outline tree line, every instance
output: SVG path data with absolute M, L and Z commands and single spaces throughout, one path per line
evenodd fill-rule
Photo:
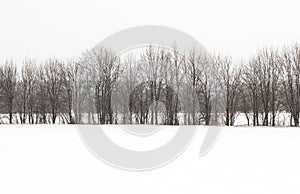
M 40 63 L 32 59 L 25 59 L 21 65 L 9 60 L 0 64 L 0 123 L 37 124 L 63 123 L 70 124 L 156 124 L 178 125 L 182 124 L 197 125 L 201 124 L 208 125 L 223 124 L 229 126 L 235 125 L 237 115 L 242 113 L 246 120 L 245 125 L 260 126 L 274 126 L 281 125 L 280 115 L 287 115 L 286 121 L 292 126 L 299 126 L 300 98 L 300 44 L 294 44 L 281 49 L 267 48 L 259 50 L 246 62 L 239 64 L 234 63 L 230 57 L 217 54 L 208 56 L 195 49 L 180 54 L 176 46 L 170 48 L 149 46 L 136 53 L 128 53 L 124 55 L 118 55 L 107 49 L 98 47 L 84 52 L 78 59 L 66 61 L 52 58 Z

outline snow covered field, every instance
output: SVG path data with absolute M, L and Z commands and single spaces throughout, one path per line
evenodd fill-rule
M 64 125 L 0 125 L 0 193 L 7 194 L 18 193 L 42 194 L 65 193 L 106 193 L 154 194 L 177 193 L 224 193 L 233 194 L 268 193 L 272 194 L 281 193 L 299 193 L 300 169 L 300 128 L 225 127 L 218 141 L 212 150 L 205 157 L 198 157 L 200 146 L 206 131 L 206 127 L 199 127 L 197 135 L 186 151 L 177 159 L 168 165 L 152 171 L 142 172 L 127 172 L 108 166 L 100 161 L 89 152 L 79 137 L 76 126 Z

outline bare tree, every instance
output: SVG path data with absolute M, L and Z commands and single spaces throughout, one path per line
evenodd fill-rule
M 250 126 L 250 119 L 252 110 L 251 105 L 251 90 L 248 89 L 247 84 L 243 81 L 245 80 L 241 80 L 241 83 L 239 93 L 238 95 L 240 100 L 238 102 L 238 110 L 244 113 L 245 116 L 247 120 L 247 125 Z
M 59 61 L 56 59 L 50 59 L 45 62 L 44 69 L 44 77 L 46 85 L 47 96 L 49 101 L 49 106 L 51 114 L 51 120 L 53 124 L 56 122 L 56 119 L 59 113 L 60 113 L 62 93 L 63 93 L 63 85 L 62 74 L 61 70 L 63 69 L 63 63 Z
M 263 125 L 268 127 L 269 123 L 269 113 L 271 112 L 273 113 L 272 120 L 274 126 L 275 124 L 275 120 L 276 112 L 275 105 L 276 101 L 275 96 L 276 98 L 277 81 L 277 71 L 276 67 L 278 66 L 277 63 L 276 52 L 271 49 L 263 49 L 263 50 L 259 52 L 254 60 L 255 60 L 254 65 L 256 65 L 259 70 L 258 72 L 257 70 L 259 81 L 259 85 L 260 95 L 263 107 Z
M 251 102 L 251 107 L 253 115 L 252 117 L 254 126 L 258 126 L 259 124 L 259 110 L 260 106 L 259 99 L 259 86 L 258 71 L 260 71 L 254 62 L 250 61 L 248 65 L 243 67 L 243 82 L 246 86 L 246 90 L 250 90 L 248 94 L 249 94 L 249 98 Z
M 200 116 L 196 119 L 196 114 L 198 110 L 194 110 L 192 107 L 192 124 L 200 124 L 203 119 L 205 125 L 209 125 L 211 120 L 212 100 L 213 78 L 212 73 L 212 62 L 209 56 L 205 55 L 199 51 L 194 49 L 189 52 L 189 54 L 187 58 L 188 60 L 186 64 L 186 72 L 198 98 L 193 100 L 193 104 L 199 103 L 200 109 Z
M 291 121 L 291 126 L 295 126 L 299 126 L 300 101 L 300 45 L 296 44 L 291 47 L 287 48 L 283 51 L 281 60 L 282 66 L 282 83 L 284 95 L 284 104 L 285 106 L 291 114 L 291 120 L 294 122 Z M 294 125 L 292 125 L 292 123 L 294 123 Z
M 75 64 L 71 61 L 68 62 L 64 64 L 66 65 L 61 66 L 60 72 L 62 84 L 61 104 L 62 108 L 63 108 L 61 112 L 63 113 L 67 112 L 68 117 L 67 119 L 67 123 L 71 124 L 75 124 L 75 120 L 72 113 L 73 107 L 74 88 L 75 78 Z
M 0 67 L 0 84 L 1 90 L 0 88 L 1 93 L 0 93 L 2 101 L 4 102 L 4 109 L 9 115 L 9 123 L 12 124 L 13 122 L 14 105 L 16 94 L 17 74 L 17 68 L 16 64 L 12 61 L 6 61 L 4 65 Z
M 16 103 L 18 104 L 18 109 L 20 120 L 22 124 L 26 123 L 27 118 L 28 122 L 32 124 L 34 123 L 33 115 L 34 115 L 35 98 L 36 86 L 37 76 L 35 68 L 36 68 L 36 64 L 35 60 L 27 59 L 23 62 L 23 66 L 21 72 L 21 78 L 18 82 L 17 85 L 18 89 L 17 91 L 18 95 L 18 99 Z
M 223 96 L 225 107 L 225 125 L 229 126 L 233 126 L 235 121 L 235 117 L 237 109 L 238 97 L 239 97 L 238 93 L 239 93 L 241 81 L 240 83 L 241 69 L 233 65 L 231 58 L 227 57 L 223 57 L 219 55 L 215 58 L 216 62 L 219 72 L 218 70 L 219 79 L 219 83 L 222 89 Z
M 85 77 L 87 70 L 81 63 L 84 63 L 79 61 L 74 61 L 73 64 L 73 81 L 72 94 L 73 94 L 72 98 L 74 117 L 74 122 L 77 123 L 81 123 L 83 122 L 82 118 L 84 111 L 88 111 L 84 107 L 85 102 L 87 99 L 88 94 L 90 93 L 89 88 L 86 84 L 86 82 L 90 80 L 86 79 L 85 81 Z
M 99 48 L 97 47 L 85 53 L 83 57 L 86 65 L 92 75 L 89 79 L 93 78 L 93 80 L 89 83 L 93 85 L 95 95 L 95 106 L 98 117 L 98 122 L 102 124 L 113 124 L 113 114 L 111 104 L 111 96 L 114 84 L 119 76 L 120 72 L 120 63 L 118 58 L 112 52 L 107 49 L 103 48 Z

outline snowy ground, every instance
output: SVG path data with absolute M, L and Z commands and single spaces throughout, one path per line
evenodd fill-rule
M 201 141 L 206 131 L 205 127 L 200 127 L 196 137 L 191 145 L 179 158 L 168 165 L 153 171 L 143 172 L 127 172 L 110 167 L 100 161 L 89 152 L 82 142 L 78 134 L 76 126 L 62 125 L 0 125 L 0 193 L 7 194 L 13 193 L 46 194 L 60 193 L 64 194 L 69 193 L 103 193 L 107 194 L 114 193 L 146 194 L 187 193 L 217 193 L 240 194 L 261 193 L 265 194 L 288 193 L 300 193 L 300 158 L 299 154 L 300 146 L 300 129 L 296 128 L 228 127 L 224 129 L 214 148 L 203 158 L 198 157 Z
M 275 120 L 276 126 L 290 126 L 291 113 L 281 112 L 277 112 L 276 114 L 276 118 Z M 237 112 L 235 116 L 235 126 L 247 126 L 248 122 L 247 123 L 247 118 L 245 114 L 240 112 Z M 56 124 L 65 124 L 67 123 L 65 118 L 69 118 L 67 114 L 62 116 L 58 115 L 56 120 Z M 9 122 L 9 118 L 8 114 L 0 114 L 0 124 L 8 124 Z M 20 124 L 21 122 L 19 114 L 14 114 L 13 117 L 13 123 L 16 124 Z M 218 124 L 223 123 L 223 126 L 225 122 L 224 118 L 224 113 L 219 113 Z M 88 123 L 88 114 L 86 113 L 82 113 L 82 122 L 84 123 Z M 180 125 L 184 125 L 185 124 L 184 120 L 184 114 L 180 113 L 179 114 L 179 119 Z M 118 114 L 117 118 L 118 122 L 118 123 L 122 123 L 123 119 L 123 118 L 122 114 Z M 159 114 L 158 118 L 159 120 L 159 124 L 163 123 L 162 122 L 162 118 L 164 114 Z M 263 123 L 263 116 L 261 113 L 259 116 L 259 124 Z M 249 119 L 250 117 L 249 124 L 253 125 L 252 119 L 252 114 L 249 114 Z M 51 123 L 51 114 L 47 114 L 48 121 L 46 122 Z M 271 123 L 272 114 L 269 114 L 269 123 Z M 97 115 L 95 113 L 94 118 L 94 122 L 97 123 L 96 119 Z M 34 115 L 34 119 L 36 123 L 36 115 Z M 29 123 L 28 117 L 25 123 Z M 214 114 L 212 114 L 211 118 L 214 118 Z M 149 122 L 150 124 L 150 120 L 149 118 Z

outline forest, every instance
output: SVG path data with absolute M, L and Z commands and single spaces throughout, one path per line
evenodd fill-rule
M 217 54 L 206 55 L 196 49 L 192 49 L 183 53 L 179 52 L 175 45 L 171 48 L 159 47 L 150 45 L 135 52 L 117 54 L 105 48 L 97 47 L 83 52 L 81 56 L 76 59 L 64 60 L 53 58 L 40 62 L 34 59 L 25 59 L 21 65 L 11 60 L 0 62 L 0 124 L 11 124 L 152 124 L 175 125 L 219 125 L 234 126 L 238 115 L 243 115 L 246 126 L 283 126 L 282 122 L 278 118 L 282 115 L 287 115 L 284 119 L 289 126 L 299 126 L 300 98 L 300 44 L 295 43 L 281 48 L 267 47 L 259 50 L 245 62 L 235 63 L 231 57 Z

